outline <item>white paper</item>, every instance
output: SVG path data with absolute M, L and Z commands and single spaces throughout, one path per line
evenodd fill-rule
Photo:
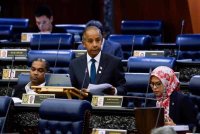
M 177 125 L 173 126 L 169 126 L 171 127 L 176 131 L 188 131 L 189 130 L 189 126 L 187 125 Z
M 108 88 L 111 88 L 113 86 L 111 84 L 105 83 L 103 84 L 89 84 L 88 89 L 89 92 L 94 95 L 104 95 L 103 91 Z
M 14 103 L 21 103 L 23 101 L 21 99 L 16 97 L 12 97 Z

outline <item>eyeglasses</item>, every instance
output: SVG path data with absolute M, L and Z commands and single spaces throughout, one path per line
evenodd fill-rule
M 160 81 L 159 82 L 151 83 L 150 84 L 151 89 L 152 88 L 156 87 L 157 88 L 161 86 L 162 84 Z

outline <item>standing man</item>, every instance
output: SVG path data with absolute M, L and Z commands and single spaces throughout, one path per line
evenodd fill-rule
M 54 27 L 53 22 L 54 19 L 53 16 L 51 9 L 46 5 L 41 5 L 43 6 L 39 6 L 36 10 L 35 13 L 35 18 L 36 24 L 39 30 L 39 32 L 44 33 L 61 33 L 59 32 L 63 33 L 64 31 L 64 30 Z
M 103 92 L 104 94 L 111 95 L 125 95 L 126 93 L 125 85 L 126 81 L 124 76 L 123 67 L 120 59 L 119 59 L 114 56 L 104 53 L 101 51 L 101 47 L 103 39 L 103 36 L 99 28 L 98 28 L 94 26 L 87 26 L 84 31 L 83 34 L 82 41 L 83 45 L 87 50 L 87 54 L 81 56 L 73 60 L 70 64 L 69 69 L 72 86 L 87 92 L 91 92 L 89 87 L 88 86 L 92 84 L 98 85 L 108 83 L 112 86 L 108 88 L 106 88 Z M 95 72 L 93 72 L 94 67 L 95 68 Z
M 31 88 L 31 86 L 45 86 L 45 75 L 48 71 L 49 70 L 49 66 L 48 62 L 44 59 L 39 58 L 35 60 L 32 63 L 30 73 L 30 82 L 28 84 L 22 85 L 17 85 L 16 89 L 15 87 L 14 97 L 22 98 L 22 94 L 24 93 L 29 94 L 36 94 Z

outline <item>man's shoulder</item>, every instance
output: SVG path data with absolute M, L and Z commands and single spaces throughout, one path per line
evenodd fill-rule
M 82 61 L 86 59 L 86 55 L 84 55 L 86 54 L 82 55 L 79 57 L 75 58 L 71 61 L 71 65 L 73 63 L 82 62 L 84 62 Z

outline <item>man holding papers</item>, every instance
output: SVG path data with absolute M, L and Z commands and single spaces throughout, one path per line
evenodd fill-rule
M 97 27 L 93 26 L 89 26 L 87 27 L 86 27 L 83 33 L 82 41 L 83 45 L 87 50 L 87 54 L 84 55 L 75 59 L 71 62 L 69 67 L 70 75 L 72 86 L 73 86 L 83 91 L 88 92 L 94 95 L 105 95 L 103 94 L 112 95 L 125 95 L 126 93 L 125 85 L 126 81 L 124 76 L 123 67 L 120 59 L 117 58 L 111 55 L 103 53 L 101 50 L 101 46 L 103 38 L 101 33 L 100 31 Z

